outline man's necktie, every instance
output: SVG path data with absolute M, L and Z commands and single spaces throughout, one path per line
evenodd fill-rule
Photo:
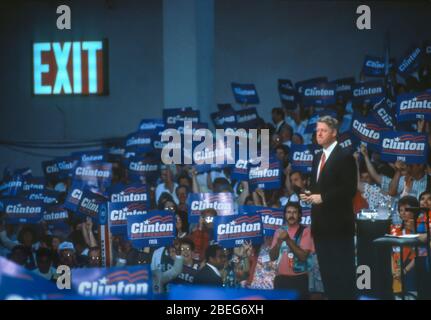
M 319 171 L 319 177 L 317 178 L 320 178 L 320 176 L 324 167 L 326 160 L 326 154 L 323 152 L 321 159 L 321 161 Z

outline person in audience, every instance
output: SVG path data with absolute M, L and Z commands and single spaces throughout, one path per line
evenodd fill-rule
M 198 226 L 191 232 L 190 239 L 194 242 L 195 248 L 196 253 L 199 259 L 203 260 L 206 250 L 210 243 L 213 239 L 214 217 L 218 216 L 217 213 L 214 209 L 205 209 L 202 213 L 199 219 Z
M 45 248 L 40 248 L 36 253 L 36 264 L 37 268 L 33 270 L 34 273 L 48 280 L 56 280 L 57 278 L 57 274 L 56 270 L 57 269 L 52 266 L 52 254 L 50 250 Z
M 406 291 L 414 291 L 415 283 L 415 274 L 414 269 L 416 253 L 414 248 L 407 246 L 402 246 L 403 254 L 402 256 L 403 260 L 404 269 L 401 271 L 401 260 L 400 247 L 394 246 L 392 250 L 392 258 L 393 292 L 396 294 L 400 294 L 402 290 L 401 283 L 401 272 L 404 272 L 405 279 Z M 416 208 L 419 206 L 419 202 L 414 196 L 403 196 L 398 203 L 398 210 L 401 221 L 401 225 L 391 225 L 391 234 L 395 236 L 399 236 L 407 234 L 412 234 L 416 233 L 415 218 L 415 212 L 408 209 L 411 208 Z
M 174 180 L 174 177 L 171 168 L 168 166 L 164 166 L 161 170 L 160 177 L 162 182 L 157 186 L 155 193 L 155 199 L 158 204 L 159 200 L 159 199 L 161 195 L 165 192 L 171 195 L 175 203 L 179 202 L 175 192 L 178 185 Z
M 205 255 L 205 260 L 206 262 L 203 268 L 199 270 L 195 278 L 194 283 L 200 285 L 215 286 L 222 287 L 223 283 L 222 277 L 220 272 L 223 267 L 224 263 L 223 257 L 224 253 L 221 247 L 217 245 L 211 245 L 206 248 Z
M 308 274 L 308 266 L 307 261 L 310 253 L 314 251 L 313 241 L 311 235 L 310 229 L 300 225 L 302 211 L 300 204 L 291 202 L 286 205 L 284 212 L 284 223 L 282 227 L 276 231 L 269 254 L 272 261 L 277 260 L 278 268 L 277 275 L 274 280 L 274 289 L 288 289 L 296 291 L 301 299 L 307 299 L 309 283 Z

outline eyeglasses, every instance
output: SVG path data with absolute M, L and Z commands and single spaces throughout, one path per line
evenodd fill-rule
M 191 251 L 191 248 L 187 247 L 181 247 L 181 251 Z
M 100 257 L 98 256 L 93 256 L 89 258 L 92 260 L 100 260 Z

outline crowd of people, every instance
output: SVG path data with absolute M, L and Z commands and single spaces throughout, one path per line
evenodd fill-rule
M 299 102 L 296 108 L 276 107 L 272 109 L 272 121 L 267 122 L 260 118 L 260 127 L 269 129 L 271 134 L 271 150 L 282 165 L 282 183 L 280 189 L 270 190 L 257 189 L 251 192 L 248 181 L 237 182 L 231 179 L 231 169 L 227 168 L 198 173 L 192 165 L 160 165 L 160 175 L 154 184 L 147 183 L 147 190 L 150 201 L 150 209 L 166 210 L 174 213 L 176 218 L 176 238 L 170 246 L 135 248 L 126 237 L 112 235 L 113 266 L 151 265 L 154 290 L 159 293 L 168 292 L 170 284 L 207 285 L 222 287 L 238 287 L 258 289 L 294 289 L 302 299 L 319 299 L 325 297 L 325 289 L 322 282 L 311 229 L 310 204 L 301 200 L 300 194 L 309 189 L 310 177 L 306 173 L 293 170 L 289 156 L 291 144 L 316 144 L 316 133 L 306 131 L 309 120 L 315 113 L 315 107 L 304 107 Z M 365 209 L 378 209 L 382 207 L 391 210 L 393 222 L 391 231 L 394 235 L 418 233 L 421 241 L 426 243 L 425 215 L 421 214 L 417 219 L 408 207 L 422 207 L 431 208 L 431 156 L 426 163 L 406 164 L 401 161 L 387 163 L 381 160 L 378 152 L 372 152 L 363 144 L 352 150 L 356 162 L 358 175 L 357 191 L 354 200 L 355 213 Z M 98 230 L 91 219 L 77 219 L 70 211 L 68 222 L 70 229 L 67 234 L 49 229 L 45 222 L 25 225 L 7 223 L 7 217 L 2 213 L 0 228 L 0 255 L 32 271 L 48 280 L 56 280 L 56 266 L 66 265 L 72 268 L 91 268 L 103 266 Z M 214 218 L 218 213 L 213 209 L 207 209 L 202 212 L 198 223 L 188 223 L 187 200 L 189 194 L 200 192 L 228 192 L 233 194 L 237 205 L 252 205 L 283 209 L 283 225 L 271 236 L 265 236 L 261 245 L 255 245 L 246 241 L 243 245 L 232 249 L 223 248 L 214 239 Z M 393 293 L 400 293 L 400 272 L 407 276 L 409 290 L 415 291 L 414 282 L 410 277 L 413 273 L 416 255 L 426 256 L 426 250 L 422 249 L 418 252 L 406 246 L 403 256 L 405 268 L 401 270 L 399 249 L 394 248 L 392 256 Z M 373 107 L 367 104 L 357 105 L 340 97 L 334 106 L 325 107 L 334 111 L 337 117 L 339 134 L 351 127 L 353 111 L 366 115 Z M 419 79 L 410 78 L 404 83 L 398 83 L 395 76 L 392 80 L 392 101 L 400 93 L 424 91 L 431 88 L 431 69 L 429 65 L 424 65 L 419 69 Z M 59 190 L 57 204 L 62 204 L 71 186 L 71 178 L 58 181 L 47 180 L 46 189 Z M 131 182 L 121 161 L 113 161 L 112 185 Z M 429 121 L 420 120 L 411 124 L 411 129 L 431 137 L 431 130 Z M 3 183 L 7 182 L 10 177 L 5 173 Z

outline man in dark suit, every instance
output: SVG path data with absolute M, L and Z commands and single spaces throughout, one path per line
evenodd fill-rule
M 284 120 L 284 113 L 282 109 L 280 108 L 273 108 L 272 111 L 272 120 L 275 126 L 275 132 L 276 134 L 280 134 L 281 130 L 286 124 L 286 123 Z
M 223 250 L 220 246 L 216 245 L 211 245 L 206 249 L 205 256 L 207 261 L 205 265 L 197 274 L 194 282 L 195 284 L 215 286 L 222 286 L 223 282 L 220 271 L 223 267 L 224 263 L 224 254 Z
M 356 299 L 356 281 L 354 240 L 355 224 L 353 208 L 353 198 L 355 194 L 357 185 L 357 172 L 353 156 L 337 144 L 338 120 L 328 116 L 322 116 L 317 123 L 316 139 L 319 145 L 323 147 L 323 151 L 314 156 L 311 186 L 311 192 L 300 195 L 302 199 L 312 204 L 312 223 L 311 227 L 325 292 L 329 299 Z

